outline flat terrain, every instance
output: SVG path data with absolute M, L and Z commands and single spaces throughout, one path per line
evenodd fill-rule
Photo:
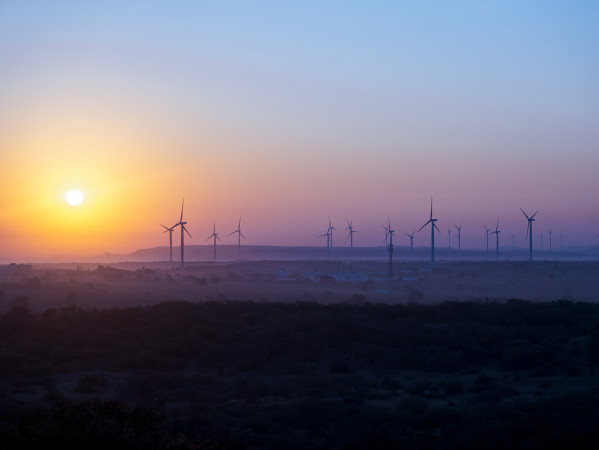
M 440 264 L 433 269 L 426 263 L 395 263 L 392 283 L 387 276 L 387 266 L 384 262 L 370 261 L 358 261 L 351 264 L 341 261 L 253 261 L 222 263 L 189 263 L 182 272 L 172 263 L 121 263 L 110 265 L 87 264 L 17 265 L 0 266 L 0 311 L 8 309 L 13 298 L 28 296 L 28 306 L 36 311 L 54 307 L 76 305 L 83 308 L 103 308 L 147 305 L 167 301 L 177 300 L 194 302 L 218 299 L 286 302 L 311 301 L 326 303 L 383 303 L 392 304 L 412 302 L 429 304 L 446 301 L 503 301 L 514 298 L 532 301 L 572 300 L 590 302 L 599 301 L 599 262 L 460 262 Z
M 596 425 L 599 421 L 599 262 L 489 263 L 445 263 L 432 269 L 424 263 L 396 264 L 394 281 L 385 278 L 386 266 L 383 262 L 360 261 L 352 263 L 317 261 L 260 261 L 214 264 L 190 264 L 183 272 L 166 263 L 122 263 L 111 265 L 9 265 L 0 267 L 0 447 L 5 448 L 33 448 L 52 443 L 90 448 L 418 448 L 593 448 L 599 436 Z

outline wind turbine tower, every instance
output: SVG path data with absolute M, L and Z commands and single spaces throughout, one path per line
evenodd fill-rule
M 451 249 L 451 230 L 448 226 L 448 248 Z
M 462 224 L 461 222 L 460 226 L 454 225 L 456 227 L 458 234 L 458 250 L 461 251 L 461 234 Z
M 328 232 L 330 235 L 330 245 L 331 249 L 333 245 L 333 230 L 337 230 L 331 225 L 331 221 L 329 216 L 329 223 Z
M 331 235 L 330 228 L 329 230 L 328 228 L 326 233 L 319 236 L 320 237 L 325 237 L 326 235 L 327 241 L 327 258 L 330 258 L 330 241 Z
M 534 218 L 539 211 L 536 212 L 531 216 L 530 217 L 520 208 L 522 212 L 525 216 L 526 217 L 528 222 L 527 231 L 527 236 L 529 239 L 529 258 L 531 262 L 533 260 L 532 253 L 533 246 L 532 241 L 533 241 L 532 228 L 532 224 L 535 220 Z
M 240 227 L 241 217 L 240 217 L 238 225 L 238 229 L 235 230 L 227 235 L 229 236 L 236 233 L 238 234 L 238 258 L 240 255 L 240 241 L 241 237 L 243 237 L 245 241 L 246 239 L 244 235 L 243 235 Z
M 552 250 L 552 229 L 548 229 L 549 239 L 549 252 L 553 251 Z
M 430 217 L 428 221 L 418 230 L 418 232 L 425 228 L 430 222 L 431 226 L 431 265 L 434 266 L 434 237 L 435 227 L 439 233 L 440 231 L 435 222 L 439 219 L 433 219 L 432 204 L 432 196 L 431 198 L 431 204 Z
M 164 233 L 169 232 L 169 248 L 170 262 L 173 262 L 172 251 L 172 234 L 174 230 L 177 225 L 175 225 L 169 228 L 161 224 L 160 225 L 165 229 Z
M 180 225 L 181 229 L 181 269 L 185 268 L 184 267 L 184 232 L 188 234 L 190 238 L 192 237 L 188 231 L 185 226 L 188 223 L 183 221 L 183 212 L 184 200 L 183 198 L 181 213 L 179 222 L 172 227 L 174 228 Z
M 350 221 L 346 218 L 348 226 L 347 225 L 346 229 L 349 230 L 345 242 L 346 244 L 348 239 L 350 240 L 350 271 L 353 271 L 353 234 L 359 231 L 353 229 L 353 221 L 354 220 Z
M 390 218 L 388 218 L 388 231 L 389 243 L 388 247 L 389 257 L 389 273 L 388 275 L 390 280 L 393 280 L 393 242 L 392 238 L 395 231 L 391 229 L 390 220 Z
M 384 225 L 382 225 L 382 226 L 385 231 L 385 238 L 384 240 L 386 249 L 388 246 L 388 235 L 389 237 L 388 231 L 388 227 Z
M 214 240 L 214 256 L 213 256 L 215 263 L 216 261 L 216 241 L 217 239 L 220 240 L 219 236 L 218 238 L 218 233 L 216 233 L 215 228 L 215 220 L 213 223 L 213 233 L 205 240 L 207 241 L 211 239 L 212 237 Z
M 416 230 L 414 230 L 411 234 L 405 233 L 404 234 L 408 237 L 410 238 L 410 245 L 411 253 L 413 253 L 413 244 L 414 234 Z
M 498 263 L 499 259 L 499 233 L 501 232 L 498 228 L 499 219 L 498 218 L 497 224 L 495 230 L 490 233 L 491 234 L 495 234 L 496 236 L 496 260 Z
M 540 245 L 542 251 L 543 248 L 543 232 L 541 232 L 540 236 L 539 234 L 540 240 Z
M 486 242 L 486 250 L 488 253 L 489 249 L 489 235 L 490 229 L 487 228 L 486 223 L 484 223 L 485 230 Z

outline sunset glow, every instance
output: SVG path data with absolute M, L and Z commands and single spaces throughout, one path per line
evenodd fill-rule
M 235 236 L 227 237 L 242 216 L 248 245 L 321 245 L 328 218 L 341 230 L 353 218 L 355 246 L 382 246 L 381 224 L 389 217 L 397 233 L 397 245 L 409 246 L 408 234 L 426 222 L 431 195 L 441 231 L 463 222 L 462 247 L 483 249 L 484 223 L 502 223 L 502 240 L 516 236 L 516 246 L 525 246 L 526 223 L 519 209 L 538 211 L 536 229 L 563 230 L 566 245 L 599 245 L 599 147 L 599 59 L 599 6 L 592 2 L 463 2 L 456 9 L 441 1 L 425 7 L 418 2 L 274 4 L 181 2 L 174 5 L 153 1 L 143 3 L 8 1 L 0 3 L 0 175 L 3 187 L 0 193 L 0 259 L 124 253 L 167 244 L 160 223 L 171 225 L 178 220 L 181 198 L 185 198 L 187 228 L 194 237 L 211 234 L 214 220 L 225 244 L 236 244 Z M 64 201 L 65 192 L 77 188 L 86 199 Z M 425 233 L 418 233 L 413 245 L 429 246 Z M 339 231 L 338 246 L 344 242 L 346 231 Z M 189 239 L 189 245 L 205 243 L 200 239 Z

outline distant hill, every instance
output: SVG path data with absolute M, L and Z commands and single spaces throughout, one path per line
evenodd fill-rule
M 217 245 L 217 261 L 222 262 L 242 260 L 328 260 L 336 261 L 365 260 L 388 261 L 388 252 L 384 246 L 372 247 L 354 247 L 353 252 L 347 247 L 334 247 L 328 252 L 324 246 L 280 246 L 242 245 L 240 253 L 236 245 Z M 0 264 L 19 263 L 97 263 L 104 264 L 116 262 L 165 262 L 169 260 L 169 250 L 168 245 L 135 250 L 133 253 L 119 254 L 106 252 L 102 255 L 86 257 L 77 257 L 66 255 L 42 258 L 0 258 Z M 599 246 L 578 246 L 554 249 L 553 251 L 535 249 L 533 255 L 534 261 L 599 261 Z M 454 248 L 435 247 L 435 260 L 440 263 L 466 261 L 494 261 L 496 257 L 495 250 L 464 249 L 460 251 Z M 394 246 L 394 261 L 430 261 L 430 247 L 415 247 L 412 253 L 409 246 Z M 185 262 L 212 262 L 214 247 L 210 245 L 185 245 Z M 499 260 L 522 261 L 528 260 L 529 254 L 527 248 L 500 247 Z M 173 262 L 180 262 L 180 247 L 173 247 Z
M 304 246 L 273 246 L 243 245 L 239 253 L 237 245 L 217 245 L 217 261 L 256 260 L 380 260 L 388 260 L 388 252 L 384 246 L 374 247 L 354 247 L 353 252 L 347 247 L 332 247 L 328 253 L 326 247 Z M 85 259 L 101 262 L 137 261 L 141 262 L 160 261 L 169 261 L 169 250 L 168 245 L 144 249 L 140 249 L 128 254 L 108 254 Z M 599 246 L 590 246 L 588 247 L 569 247 L 552 251 L 535 249 L 533 255 L 534 260 L 599 260 Z M 476 249 L 466 249 L 459 251 L 453 248 L 449 249 L 445 248 L 435 248 L 435 257 L 437 261 L 492 261 L 496 258 L 494 250 L 488 252 Z M 430 247 L 415 247 L 413 253 L 408 246 L 395 246 L 394 251 L 394 260 L 398 261 L 405 260 L 426 261 L 430 259 Z M 185 260 L 189 262 L 196 261 L 212 261 L 214 257 L 214 247 L 210 245 L 190 245 L 185 247 Z M 500 247 L 499 260 L 528 260 L 528 249 L 524 248 Z M 180 247 L 173 247 L 173 261 L 177 263 L 180 259 Z

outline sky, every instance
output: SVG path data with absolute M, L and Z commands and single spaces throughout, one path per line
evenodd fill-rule
M 169 243 L 159 224 L 171 226 L 179 219 L 183 197 L 191 244 L 204 244 L 215 223 L 224 244 L 234 244 L 238 220 L 249 245 L 323 245 L 329 217 L 337 230 L 335 245 L 343 245 L 348 218 L 355 225 L 354 246 L 384 245 L 383 225 L 390 218 L 399 245 L 410 245 L 406 235 L 429 220 L 431 196 L 439 229 L 438 245 L 447 245 L 447 228 L 462 223 L 462 248 L 484 248 L 484 225 L 502 230 L 500 245 L 525 246 L 526 221 L 519 208 L 536 215 L 535 247 L 540 233 L 563 231 L 564 245 L 599 245 L 599 3 L 594 1 L 330 1 L 61 1 L 0 0 L 0 259 L 124 253 Z M 70 189 L 80 189 L 86 198 L 80 206 L 67 205 L 63 195 Z M 430 232 L 416 233 L 415 246 L 429 246 Z

